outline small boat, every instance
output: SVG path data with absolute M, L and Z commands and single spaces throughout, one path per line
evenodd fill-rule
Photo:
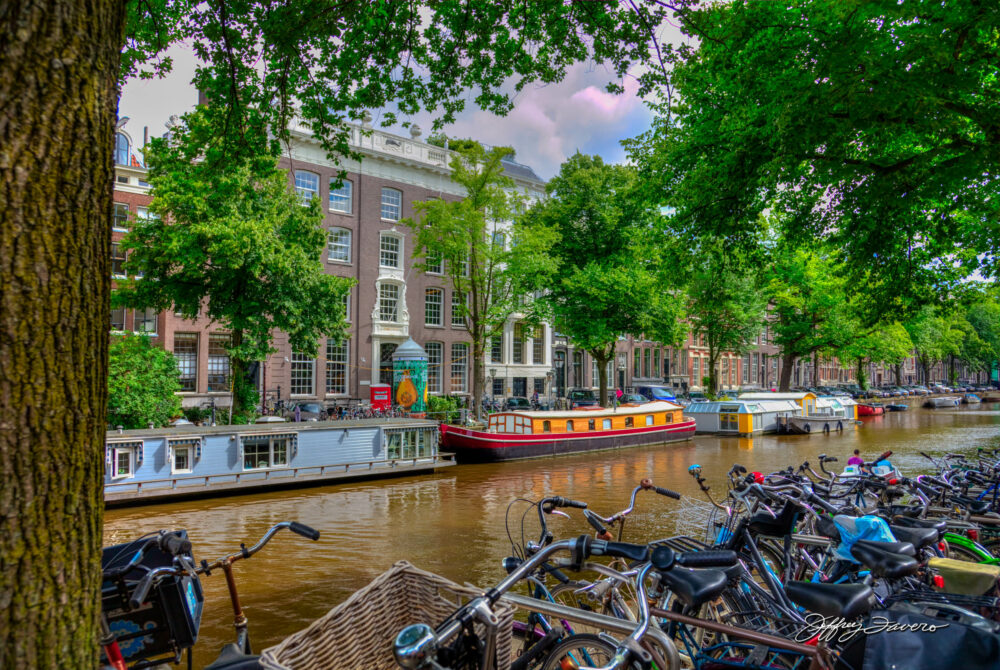
M 890 412 L 908 411 L 908 405 L 900 403 L 893 403 L 891 404 L 887 404 L 883 406 L 886 412 Z
M 674 402 L 656 401 L 650 403 L 621 405 L 616 409 L 592 408 L 561 411 L 529 411 L 501 412 L 490 415 L 488 427 L 471 428 L 441 424 L 442 450 L 455 453 L 458 462 L 490 462 L 558 455 L 596 450 L 642 446 L 689 439 L 695 435 L 696 421 L 682 416 L 683 408 Z
M 857 406 L 859 416 L 876 416 L 884 414 L 886 409 L 883 405 L 869 404 L 863 404 L 859 403 Z
M 968 393 L 963 396 L 962 401 L 965 404 L 980 404 L 982 401 L 979 396 L 973 393 Z
M 855 423 L 854 419 L 822 415 L 793 416 L 779 417 L 779 432 L 803 434 L 808 434 L 817 432 L 828 433 L 853 428 Z
M 957 396 L 941 396 L 939 397 L 928 398 L 924 405 L 925 407 L 932 408 L 955 407 L 961 403 L 961 398 Z

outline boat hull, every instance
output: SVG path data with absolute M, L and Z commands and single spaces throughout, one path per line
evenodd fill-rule
M 841 432 L 854 428 L 855 422 L 851 419 L 837 417 L 815 416 L 789 416 L 782 419 L 780 426 L 782 432 L 796 434 Z
M 948 396 L 943 396 L 941 397 L 929 398 L 923 406 L 931 408 L 954 407 L 958 406 L 961 402 L 960 397 Z
M 690 439 L 694 436 L 696 424 L 693 419 L 664 426 L 644 427 L 588 433 L 566 434 L 519 435 L 483 431 L 442 424 L 442 451 L 453 452 L 460 463 L 494 462 L 563 455 L 590 451 L 636 447 Z
M 878 405 L 858 404 L 858 416 L 876 416 L 884 414 L 886 408 Z

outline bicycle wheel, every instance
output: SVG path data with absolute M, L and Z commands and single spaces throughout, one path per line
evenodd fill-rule
M 979 563 L 985 559 L 979 553 L 962 545 L 955 543 L 947 543 L 947 556 L 956 560 Z
M 575 609 L 606 614 L 612 614 L 604 611 L 602 604 L 589 599 L 586 591 L 577 592 L 581 589 L 591 585 L 591 582 L 583 581 L 572 581 L 559 584 L 551 589 L 550 594 L 554 602 Z M 574 622 L 567 622 L 569 626 L 569 633 L 593 633 L 601 629 Z
M 596 635 L 583 633 L 571 635 L 558 643 L 550 650 L 541 666 L 541 670 L 565 670 L 583 666 L 598 667 L 606 665 L 610 662 L 614 655 L 616 650 L 614 646 Z

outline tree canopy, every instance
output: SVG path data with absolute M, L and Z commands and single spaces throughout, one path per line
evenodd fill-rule
M 108 392 L 108 424 L 113 427 L 118 426 L 129 429 L 165 426 L 173 418 L 181 414 L 181 402 L 176 393 L 181 390 L 178 368 L 172 354 L 159 347 L 154 346 L 145 335 L 113 336 L 110 348 Z
M 975 272 L 996 277 L 1000 211 L 997 140 L 1000 135 L 1000 79 L 996 75 L 1000 5 L 972 0 L 911 0 L 895 3 L 830 0 L 797 0 L 790 2 L 680 0 L 673 2 L 681 27 L 694 43 L 663 48 L 672 86 L 653 128 L 630 146 L 650 195 L 677 209 L 678 230 L 693 237 L 705 234 L 725 236 L 735 244 L 752 244 L 756 218 L 765 211 L 781 212 L 791 237 L 827 238 L 842 250 L 853 289 L 873 292 L 872 322 L 888 311 L 904 314 L 936 295 L 946 294 Z
M 684 299 L 677 286 L 666 286 L 660 273 L 659 257 L 664 251 L 658 231 L 659 210 L 648 206 L 635 192 L 635 171 L 625 165 L 607 165 L 601 158 L 577 153 L 568 159 L 547 186 L 548 198 L 535 206 L 527 214 L 528 226 L 551 230 L 557 236 L 551 251 L 555 263 L 552 280 L 541 300 L 552 316 L 555 329 L 566 335 L 573 344 L 591 354 L 598 366 L 601 405 L 607 405 L 607 363 L 613 358 L 618 337 L 625 335 L 644 336 L 666 343 L 678 342 L 684 332 L 679 320 L 683 313 Z
M 137 221 L 122 243 L 129 253 L 126 272 L 138 278 L 126 281 L 113 298 L 118 304 L 162 310 L 169 309 L 191 319 L 203 314 L 231 332 L 236 412 L 249 404 L 242 377 L 245 361 L 262 361 L 274 350 L 271 344 L 275 329 L 287 333 L 292 349 L 315 355 L 322 336 L 342 340 L 346 328 L 344 299 L 354 280 L 325 274 L 321 260 L 327 237 L 318 200 L 303 203 L 289 188 L 286 172 L 277 169 L 274 159 L 263 156 L 243 162 L 212 162 L 201 160 L 207 126 L 202 110 L 187 115 L 188 127 L 176 127 L 170 141 L 155 140 L 147 154 L 150 167 L 149 179 L 154 197 L 149 209 L 157 215 Z
M 513 151 L 506 146 L 487 151 L 477 143 L 470 143 L 451 160 L 451 180 L 465 189 L 465 198 L 455 201 L 436 199 L 414 203 L 417 217 L 401 222 L 413 229 L 415 266 L 425 272 L 430 268 L 447 276 L 455 295 L 465 298 L 454 305 L 467 328 L 472 345 L 471 358 L 473 407 L 478 416 L 481 410 L 484 353 L 488 338 L 501 335 L 507 321 L 518 312 L 523 315 L 530 307 L 525 295 L 544 284 L 552 264 L 548 252 L 555 235 L 543 229 L 525 227 L 514 217 L 522 204 L 513 190 L 514 182 L 504 174 L 503 158 Z

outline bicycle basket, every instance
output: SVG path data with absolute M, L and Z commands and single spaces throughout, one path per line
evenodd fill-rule
M 705 541 L 710 544 L 722 544 L 731 538 L 736 528 L 740 522 L 746 515 L 744 508 L 741 506 L 735 509 L 731 508 L 728 514 L 726 510 L 714 507 L 709 517 L 708 523 L 705 529 Z
M 102 585 L 102 609 L 107 616 L 110 629 L 117 637 L 119 648 L 128 664 L 151 659 L 177 657 L 181 650 L 194 646 L 199 631 L 204 599 L 200 582 L 197 576 L 171 577 L 163 580 L 150 592 L 146 603 L 138 609 L 127 611 L 127 601 L 137 583 L 146 573 L 145 569 L 171 565 L 173 557 L 154 546 L 147 549 L 141 563 L 124 575 L 124 594 L 115 581 L 103 580 Z M 146 541 L 137 541 L 106 547 L 102 550 L 102 568 L 106 571 L 126 564 Z M 179 531 L 186 540 L 186 531 Z
M 273 670 L 397 670 L 392 649 L 395 636 L 406 626 L 420 622 L 435 626 L 443 621 L 460 606 L 484 592 L 469 586 L 460 586 L 435 574 L 421 570 L 405 561 L 401 561 L 309 626 L 263 652 L 261 662 L 264 669 Z M 493 608 L 500 620 L 496 641 L 497 668 L 504 670 L 510 667 L 514 607 L 498 602 Z

